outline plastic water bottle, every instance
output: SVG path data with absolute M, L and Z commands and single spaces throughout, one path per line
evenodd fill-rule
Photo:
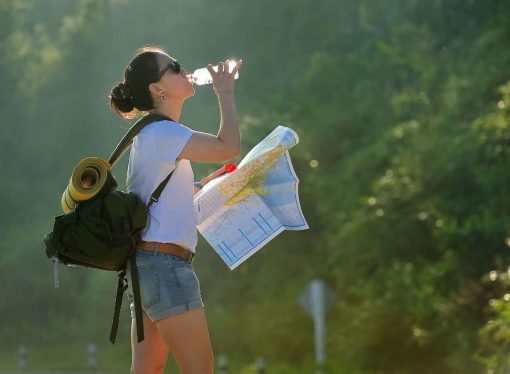
M 207 68 L 202 68 L 194 71 L 192 75 L 193 75 L 194 79 L 194 83 L 198 85 L 203 85 L 212 83 L 212 77 Z M 230 61 L 228 65 L 229 72 L 231 72 L 236 63 L 235 61 Z M 218 70 L 218 66 L 213 66 L 213 69 L 216 73 Z M 236 72 L 235 77 L 233 78 L 238 79 L 240 73 Z

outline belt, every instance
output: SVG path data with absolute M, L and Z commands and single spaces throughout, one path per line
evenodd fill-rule
M 173 255 L 177 256 L 182 258 L 192 264 L 195 254 L 194 253 L 180 246 L 173 243 L 166 243 L 141 241 L 137 244 L 136 248 L 148 251 L 158 251 L 162 253 Z

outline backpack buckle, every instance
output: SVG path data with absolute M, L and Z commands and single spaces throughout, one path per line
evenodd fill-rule
M 147 210 L 148 212 L 153 203 L 157 203 L 158 201 L 158 199 L 157 199 L 151 195 L 150 198 L 149 202 L 147 206 Z

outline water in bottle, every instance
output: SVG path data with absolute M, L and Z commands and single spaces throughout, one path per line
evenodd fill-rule
M 194 79 L 194 83 L 198 85 L 203 85 L 212 83 L 212 77 L 207 69 L 208 68 L 202 68 L 194 71 L 192 75 L 193 75 Z M 236 65 L 236 61 L 230 61 L 228 65 L 229 71 L 230 73 L 235 65 Z M 218 66 L 213 66 L 213 70 L 217 72 L 218 70 Z M 238 79 L 240 73 L 236 72 L 235 77 L 233 78 Z

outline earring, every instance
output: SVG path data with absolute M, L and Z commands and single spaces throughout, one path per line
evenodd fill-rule
M 161 94 L 160 100 L 161 98 L 161 102 L 162 101 L 166 99 L 165 93 L 163 91 Z

